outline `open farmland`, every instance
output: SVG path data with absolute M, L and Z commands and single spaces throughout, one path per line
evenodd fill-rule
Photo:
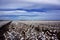
M 59 40 L 60 38 L 60 21 L 12 21 L 8 26 L 7 30 L 8 29 L 4 34 L 3 32 L 3 34 L 5 38 L 4 40 Z M 4 27 L 6 27 L 5 25 Z

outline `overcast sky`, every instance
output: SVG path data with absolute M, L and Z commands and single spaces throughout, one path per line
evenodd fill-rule
M 60 0 L 0 0 L 0 20 L 16 20 L 16 19 L 19 20 L 60 20 Z M 6 19 L 4 19 L 4 18 L 5 18 Z

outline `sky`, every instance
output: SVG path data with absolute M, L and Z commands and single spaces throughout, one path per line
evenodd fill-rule
M 0 0 L 0 20 L 60 20 L 60 0 Z

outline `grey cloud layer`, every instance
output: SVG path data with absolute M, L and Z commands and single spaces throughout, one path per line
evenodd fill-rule
M 3 8 L 1 9 L 9 8 L 7 9 L 12 8 L 12 9 L 15 8 L 33 8 L 35 7 L 34 6 L 36 7 L 34 8 L 38 8 L 41 7 L 39 6 L 44 7 L 46 5 L 42 6 L 42 4 L 49 4 L 56 5 L 60 5 L 60 1 L 58 0 L 0 0 L 0 9 Z M 38 3 L 39 7 L 37 6 L 34 5 L 36 5 L 37 5 Z
M 27 20 L 28 19 L 28 20 L 60 20 L 59 16 L 60 17 L 60 0 L 0 0 L 0 9 L 7 9 L 10 10 L 10 9 L 23 9 L 23 10 L 15 10 L 15 11 L 0 11 L 0 21 L 1 19 L 6 19 L 7 20 L 7 19 L 10 20 L 13 19 L 16 20 L 16 19 L 19 19 L 19 20 Z M 50 11 L 46 11 L 46 12 L 36 12 L 36 11 L 33 12 L 29 12 L 25 10 L 24 9 L 31 10 L 31 9 L 34 9 L 34 10 L 40 10 L 41 9 L 41 10 L 47 9 L 47 10 L 50 10 Z M 18 16 L 18 15 L 30 15 L 30 16 Z M 14 16 L 11 16 L 11 15 L 17 15 L 17 17 Z M 35 15 L 35 16 L 31 16 L 31 15 Z M 10 15 L 10 16 L 7 16 L 7 15 Z M 52 9 L 51 11 L 50 9 Z M 4 15 L 6 15 L 5 17 Z M 24 10 L 24 11 L 23 10 Z M 2 16 L 1 15 L 2 15 Z M 36 16 L 37 15 L 37 16 Z
M 31 12 L 23 11 L 17 10 L 19 11 L 7 11 L 9 12 L 5 11 L 0 11 L 0 21 L 1 19 L 5 20 L 17 20 L 15 19 L 20 20 L 60 20 L 60 10 L 56 10 L 45 12 Z M 57 13 L 58 13 L 58 14 L 57 15 Z M 2 15 L 2 16 L 1 17 L 1 15 Z M 24 16 L 21 16 L 22 15 Z M 4 19 L 4 18 L 5 18 L 6 19 Z

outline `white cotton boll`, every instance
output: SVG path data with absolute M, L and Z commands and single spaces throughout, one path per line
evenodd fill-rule
M 52 30 L 49 31 L 52 32 Z
M 44 32 L 41 33 L 44 34 Z
M 40 38 L 41 38 L 40 34 L 39 37 Z
M 42 36 L 45 38 L 45 35 Z
M 22 36 L 21 40 L 25 39 L 23 38 Z
M 54 37 L 51 38 L 54 39 Z

